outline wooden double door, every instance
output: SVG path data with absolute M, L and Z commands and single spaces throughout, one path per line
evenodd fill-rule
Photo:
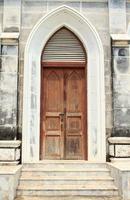
M 85 68 L 53 68 L 43 68 L 42 73 L 41 96 L 41 149 L 40 151 L 41 155 L 41 159 L 87 159 L 87 136 L 86 131 L 87 133 L 86 106 L 86 91 Z

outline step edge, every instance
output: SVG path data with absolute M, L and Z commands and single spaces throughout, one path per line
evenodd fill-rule
M 90 190 L 94 190 L 98 191 L 96 190 L 101 191 L 103 190 L 108 191 L 112 191 L 110 190 L 114 191 L 112 190 L 117 191 L 118 191 L 118 188 L 113 186 L 108 188 L 103 188 L 105 187 L 101 188 L 103 187 L 99 188 L 94 187 L 96 188 L 93 187 L 89 188 L 78 188 L 80 187 L 76 188 L 70 188 L 72 187 L 68 188 L 59 188 L 61 187 L 55 188 L 49 188 L 51 187 L 47 188 L 42 187 L 40 188 L 27 188 L 19 186 L 18 185 L 17 191 L 35 191 L 33 190 L 38 191 L 82 191 L 80 190 L 85 191 Z
M 37 168 L 39 169 L 33 168 L 29 168 L 27 169 L 22 169 L 22 172 L 29 172 L 33 171 L 38 172 L 45 172 L 43 171 L 47 172 L 45 171 L 52 172 L 56 172 L 54 171 L 59 172 L 69 172 L 67 171 L 74 172 L 88 172 L 86 171 L 91 172 L 91 171 L 94 172 L 110 172 L 110 170 L 108 169 L 102 168 L 104 169 L 99 168 L 101 169 L 91 169 L 93 168 L 89 169 L 78 169 L 80 170 L 74 169 L 49 169 Z
M 76 177 L 72 178 L 74 177 L 70 178 L 71 177 L 66 178 L 62 177 L 64 178 L 61 177 L 61 178 L 54 177 L 56 178 L 51 177 L 53 178 L 46 177 L 42 178 L 38 177 L 36 178 L 32 177 L 31 179 L 31 177 L 25 178 L 26 177 L 22 177 L 18 180 L 23 181 L 114 181 L 114 178 L 103 178 L 95 177 L 97 178 L 90 177 L 92 178 L 87 177 L 82 179 L 83 178 L 74 178 Z

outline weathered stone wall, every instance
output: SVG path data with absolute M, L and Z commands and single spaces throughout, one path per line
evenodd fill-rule
M 109 0 L 109 17 L 110 33 L 114 34 L 112 33 L 118 34 L 122 33 L 126 33 L 126 0 Z
M 3 15 L 3 31 L 6 32 L 19 32 L 20 30 L 20 17 L 21 11 L 20 13 L 21 7 L 21 0 L 4 0 L 4 5 L 3 10 L 4 8 Z
M 6 140 L 17 139 L 17 122 L 18 118 L 17 105 L 18 89 L 17 91 L 18 85 L 18 38 L 20 27 L 20 14 L 21 5 L 19 0 L 6 0 L 4 1 L 0 1 L 0 10 L 2 10 L 1 19 L 0 17 L 1 23 L 1 30 L 2 34 L 0 34 L 1 47 L 0 58 L 0 139 L 2 140 Z
M 127 75 L 128 74 L 126 81 L 127 80 L 128 87 L 126 88 L 128 88 L 127 92 L 126 96 L 127 94 L 127 98 L 126 102 L 127 100 L 126 104 L 127 106 L 126 107 L 128 108 L 127 113 L 129 113 L 128 118 L 129 120 L 127 128 L 128 126 L 127 131 L 128 129 L 127 134 L 130 138 L 130 81 L 129 83 L 130 77 L 130 64 L 129 60 L 130 62 L 130 57 L 126 59 L 128 59 L 128 65 L 127 72 L 124 74 Z M 126 14 L 127 20 L 126 19 L 127 23 L 127 30 L 129 25 L 130 28 L 130 1 L 129 3 L 127 2 L 126 10 Z M 129 57 L 130 55 L 130 53 L 129 46 L 127 46 Z M 129 33 L 130 35 L 130 31 L 129 29 Z
M 113 101 L 114 115 L 114 119 L 113 124 L 114 122 L 113 135 L 116 136 L 121 136 L 130 137 L 130 65 L 129 60 L 130 62 L 129 51 L 129 45 L 124 44 L 124 45 L 119 44 L 118 46 L 113 46 L 112 57 L 113 55 L 113 67 L 112 65 L 113 71 Z
M 3 20 L 2 21 L 3 18 L 3 3 L 4 2 L 0 1 L 0 34 L 2 30 L 2 26 Z
M 129 42 L 125 41 L 121 41 L 117 43 L 119 44 L 114 44 L 112 48 L 112 61 L 113 59 L 112 66 L 113 86 L 113 117 L 114 115 L 113 122 L 113 131 L 112 136 L 116 136 L 122 137 L 120 136 L 130 137 L 130 64 L 129 60 L 130 60 L 129 46 Z M 118 33 L 126 34 L 127 32 L 128 27 L 130 18 L 130 2 L 127 1 L 127 3 L 124 1 L 119 1 L 119 8 L 117 7 L 118 3 L 115 3 L 115 6 L 118 13 L 117 16 L 118 19 L 116 20 L 119 25 L 119 29 L 117 32 L 115 27 L 112 32 L 113 33 L 120 34 Z M 114 22 L 114 18 L 113 16 L 113 20 Z M 122 7 L 122 12 L 121 10 Z
M 7 140 L 16 138 L 17 130 L 17 79 L 18 61 L 18 56 L 17 58 L 18 50 L 18 45 L 11 45 L 13 44 L 8 45 L 4 43 L 4 45 L 2 42 L 1 51 L 1 59 L 0 78 L 0 94 L 1 98 L 0 99 L 0 139 Z
M 126 26 L 128 29 L 128 26 L 130 22 L 130 2 L 127 2 L 126 5 Z

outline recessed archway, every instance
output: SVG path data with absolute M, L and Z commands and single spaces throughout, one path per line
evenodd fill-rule
M 40 132 L 40 100 L 41 60 L 41 56 L 42 50 L 50 36 L 59 29 L 64 26 L 73 32 L 82 42 L 87 52 L 88 60 L 88 88 L 87 86 L 88 94 L 88 108 L 87 112 L 88 118 L 88 161 L 106 161 L 105 128 L 105 103 L 104 96 L 105 98 L 104 89 L 104 57 L 102 44 L 100 39 L 94 27 L 80 14 L 76 11 L 66 6 L 62 6 L 53 11 L 41 19 L 36 25 L 33 29 L 28 39 L 25 50 L 24 65 L 24 85 L 23 108 L 23 145 L 22 158 L 23 162 L 39 162 Z
M 40 129 L 40 159 L 42 160 L 46 159 L 61 160 L 87 160 L 87 152 L 88 148 L 87 135 L 87 80 L 87 54 L 81 42 L 74 33 L 65 27 L 62 27 L 53 34 L 49 39 L 44 47 L 43 52 L 41 58 L 41 106 Z

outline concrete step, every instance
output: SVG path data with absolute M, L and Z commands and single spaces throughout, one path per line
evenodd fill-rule
M 41 186 L 37 185 L 29 186 L 31 185 L 26 186 L 24 185 L 20 186 L 20 184 L 17 191 L 17 196 L 22 196 L 20 195 L 27 196 L 58 196 L 73 195 L 88 196 L 92 195 L 93 196 L 116 196 L 118 195 L 118 191 L 116 187 L 114 185 L 110 185 L 104 184 L 106 185 L 92 184 L 88 184 L 86 185 L 45 185 Z
M 41 168 L 41 167 L 46 169 L 46 168 L 50 167 L 48 168 L 52 167 L 50 168 L 55 168 L 59 167 L 63 168 L 67 167 L 65 168 L 75 168 L 75 169 L 79 168 L 83 169 L 81 168 L 102 168 L 107 166 L 106 163 L 104 163 L 98 162 L 100 163 L 94 162 L 90 162 L 82 160 L 43 160 L 45 161 L 40 161 L 37 163 L 25 163 L 23 167 L 24 168 Z
M 109 184 L 109 185 L 113 184 L 114 179 L 108 176 L 94 177 L 81 177 L 77 176 L 73 177 L 65 177 L 51 176 L 53 177 L 49 176 L 44 176 L 40 177 L 34 176 L 22 176 L 20 179 L 20 185 L 28 185 L 29 183 L 30 187 L 32 185 L 42 185 L 47 184 L 45 185 L 54 184 L 60 184 L 58 185 L 62 184 L 63 185 L 72 184 L 72 185 L 76 184 L 80 185 L 79 184 L 83 185 L 81 184 L 96 184 L 94 183 L 103 184 Z
M 33 168 L 29 167 L 25 168 L 26 167 L 22 168 L 23 173 L 25 171 L 35 171 L 33 172 L 40 171 L 68 171 L 66 172 L 73 171 L 108 171 L 110 170 L 104 167 L 105 168 L 102 167 L 98 168 L 94 167 L 96 168 L 87 168 L 89 167 L 85 168 L 86 167 L 82 168 L 78 167 L 80 168 L 73 167 L 75 168 L 68 168 L 67 166 L 59 167 L 54 167 L 56 168 L 49 166 L 51 167 L 47 167 L 49 168 L 42 166 L 44 167 L 38 168 Z
M 99 181 L 102 180 L 114 180 L 114 178 L 113 178 L 109 175 L 110 176 L 105 176 L 97 177 L 99 176 L 84 177 L 76 176 L 78 175 L 74 176 L 65 177 L 59 176 L 39 176 L 35 175 L 31 176 L 27 174 L 26 176 L 22 175 L 21 174 L 20 180 L 24 180 L 22 181 L 26 180 L 24 181 L 31 180 L 37 181 L 40 180 L 38 181 L 45 180 L 50 180 L 48 181 L 55 180 L 62 180 L 66 181 L 73 180 L 84 180 L 88 181 L 87 180 L 89 181 L 94 180 L 98 181 L 99 179 Z
M 40 198 L 46 200 L 50 199 L 55 200 L 68 200 L 72 199 L 72 197 L 76 200 L 80 197 L 80 200 L 85 199 L 89 200 L 90 199 L 97 200 L 101 198 L 101 200 L 118 200 L 118 191 L 117 187 L 115 187 L 114 183 L 114 179 L 110 176 L 110 172 L 108 168 L 106 163 L 89 163 L 85 161 L 65 161 L 44 161 L 37 163 L 24 164 L 22 170 L 18 188 L 17 191 L 17 197 L 22 198 L 26 200 L 40 200 Z
M 109 170 L 106 168 L 83 168 L 85 169 L 77 168 L 79 169 L 71 168 L 64 168 L 66 167 L 62 168 L 61 167 L 57 168 L 23 168 L 22 171 L 22 176 L 33 176 L 35 174 L 37 176 L 60 176 L 65 177 L 76 176 L 78 173 L 78 176 L 85 177 L 83 176 L 87 177 L 94 176 L 92 177 L 97 176 L 109 176 L 110 174 Z
M 50 197 L 45 196 L 41 197 L 32 196 L 28 197 L 30 196 L 20 196 L 22 197 L 18 197 L 14 200 L 120 200 L 122 199 L 118 196 L 111 197 L 105 196 L 99 197 L 101 196 L 97 197 L 99 196 L 94 197 L 96 196 L 58 196 L 52 197 L 48 196 Z

